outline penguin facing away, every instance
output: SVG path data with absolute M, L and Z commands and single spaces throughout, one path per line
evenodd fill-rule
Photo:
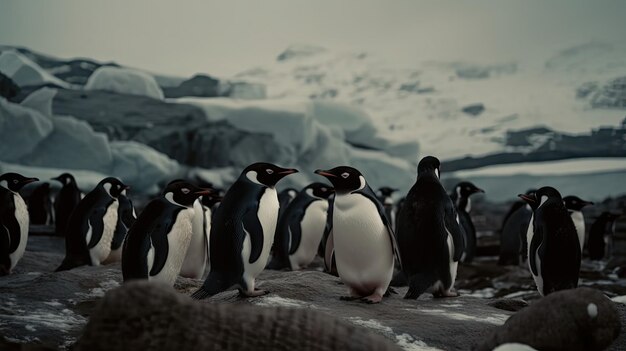
M 394 188 L 388 187 L 382 187 L 378 189 L 377 196 L 379 200 L 384 206 L 386 215 L 390 223 L 391 223 L 392 229 L 395 229 L 396 213 L 394 203 L 392 196 L 394 192 L 399 190 Z
M 500 233 L 500 242 L 499 265 L 517 265 L 522 264 L 526 265 L 527 253 L 527 235 L 528 227 L 530 223 L 532 215 L 532 209 L 529 204 L 522 200 L 513 203 L 507 214 L 505 215 Z M 535 189 L 529 189 L 525 194 L 530 196 L 537 190 Z
M 23 199 L 18 193 L 21 188 L 28 184 L 39 180 L 36 178 L 28 178 L 16 173 L 5 173 L 0 176 L 0 276 L 10 274 L 12 270 L 23 256 L 26 246 L 28 238 L 29 226 L 29 215 L 27 207 Z
M 460 223 L 463 227 L 465 246 L 465 250 L 461 259 L 462 262 L 471 263 L 475 255 L 477 239 L 476 238 L 476 231 L 470 215 L 471 207 L 471 201 L 470 196 L 479 193 L 484 193 L 484 190 L 477 187 L 472 183 L 465 181 L 456 185 L 450 196 L 455 205 Z
M 533 214 L 527 233 L 529 267 L 540 294 L 544 296 L 556 291 L 577 287 L 581 260 L 581 253 L 579 241 L 575 226 L 566 208 L 559 192 L 551 187 L 543 187 L 530 195 L 523 194 L 517 195 L 531 206 Z
M 128 189 L 122 191 L 118 197 L 118 217 L 114 235 L 111 244 L 111 251 L 107 259 L 103 263 L 107 264 L 121 261 L 122 249 L 123 243 L 129 228 L 133 225 L 137 218 L 137 216 L 132 202 L 126 193 Z
M 316 170 L 315 173 L 325 177 L 332 183 L 335 189 L 332 224 L 332 237 L 334 249 L 334 256 L 339 277 L 349 289 L 350 295 L 341 299 L 350 300 L 358 299 L 367 303 L 379 303 L 382 299 L 387 290 L 392 277 L 397 246 L 395 242 L 395 237 L 385 213 L 384 208 L 360 172 L 352 167 L 341 166 L 328 170 Z
M 296 169 L 282 168 L 269 163 L 254 163 L 244 169 L 238 178 L 224 196 L 220 205 L 215 213 L 210 235 L 210 271 L 202 287 L 191 296 L 196 299 L 203 299 L 234 287 L 238 288 L 241 295 L 252 297 L 264 295 L 266 291 L 255 289 L 255 279 L 266 267 L 273 241 L 278 218 L 279 204 L 275 184 L 285 176 L 298 172 Z
M 145 279 L 158 281 L 173 285 L 179 274 L 192 238 L 192 222 L 195 215 L 194 204 L 200 196 L 210 194 L 210 189 L 199 188 L 185 181 L 176 181 L 167 185 L 162 196 L 151 201 L 142 212 L 130 229 L 124 242 L 122 258 L 122 271 L 124 281 L 139 279 Z
M 593 260 L 599 260 L 610 257 L 612 249 L 612 242 L 615 229 L 615 220 L 620 217 L 620 215 L 611 213 L 605 211 L 597 218 L 591 226 L 589 233 L 588 248 L 589 257 Z
M 81 192 L 77 185 L 74 177 L 69 173 L 64 173 L 53 179 L 61 183 L 62 187 L 56 197 L 54 202 L 55 218 L 55 231 L 57 235 L 64 235 L 69 217 L 82 198 Z
M 584 245 L 585 241 L 585 223 L 583 214 L 582 209 L 586 206 L 595 204 L 592 202 L 583 200 L 576 196 L 571 195 L 563 198 L 565 206 L 569 212 L 572 219 L 574 223 L 579 240 L 581 253 L 583 252 Z
M 288 268 L 292 270 L 298 270 L 306 267 L 313 261 L 326 228 L 328 209 L 328 198 L 334 191 L 331 186 L 321 183 L 312 183 L 300 191 L 279 219 L 276 232 L 274 247 L 274 255 L 268 267 L 270 269 L 279 269 Z
M 67 223 L 66 244 L 66 255 L 61 265 L 56 271 L 68 270 L 83 265 L 99 265 L 107 259 L 111 251 L 111 245 L 117 224 L 118 216 L 118 203 L 117 198 L 123 190 L 128 188 L 118 178 L 108 177 L 101 181 L 96 187 L 83 198 L 72 213 Z
M 398 225 L 397 235 L 404 273 L 408 281 L 409 288 L 404 298 L 416 299 L 429 289 L 435 297 L 453 297 L 458 295 L 453 289 L 456 276 L 458 262 L 464 250 L 464 235 L 453 203 L 440 182 L 440 163 L 438 159 L 428 155 L 419 162 L 417 181 L 407 194 L 406 199 L 398 215 Z
M 47 225 L 52 224 L 52 202 L 50 196 L 50 183 L 44 182 L 38 185 L 33 190 L 27 200 L 27 205 L 31 224 L 40 225 Z

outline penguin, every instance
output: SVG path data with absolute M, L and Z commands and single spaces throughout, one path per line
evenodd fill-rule
M 27 205 L 31 224 L 40 225 L 48 225 L 52 224 L 52 202 L 50 196 L 50 183 L 44 182 L 35 187 L 27 199 Z
M 238 178 L 226 193 L 214 216 L 210 234 L 210 271 L 202 287 L 191 296 L 195 299 L 203 299 L 234 287 L 238 288 L 240 295 L 251 297 L 265 295 L 266 291 L 255 289 L 255 279 L 266 267 L 273 241 L 278 217 L 279 205 L 275 184 L 284 177 L 297 172 L 297 169 L 284 168 L 268 163 L 259 162 L 250 165 L 243 170 Z
M 23 255 L 26 247 L 29 229 L 29 215 L 27 207 L 23 199 L 18 191 L 27 184 L 38 181 L 38 178 L 28 178 L 16 173 L 5 173 L 0 176 L 0 276 L 10 274 L 11 272 Z
M 527 256 L 530 270 L 539 292 L 543 296 L 559 290 L 577 288 L 581 261 L 581 251 L 578 237 L 574 223 L 565 206 L 560 194 L 555 188 L 547 186 L 539 189 L 530 195 L 523 194 L 517 195 L 530 205 L 533 212 L 527 234 L 528 252 Z
M 211 197 L 207 194 L 201 196 L 194 201 L 193 206 L 194 214 L 192 222 L 192 238 L 182 266 L 180 270 L 180 275 L 184 277 L 195 279 L 201 279 L 205 272 L 209 258 L 209 238 L 211 222 L 211 211 L 210 207 L 205 207 L 203 203 L 204 196 Z M 209 193 L 213 193 L 212 185 L 205 183 L 202 185 L 210 187 L 205 188 Z
M 484 190 L 480 189 L 470 182 L 465 181 L 457 184 L 450 196 L 455 205 L 464 234 L 465 250 L 461 258 L 461 261 L 467 263 L 471 263 L 475 255 L 477 238 L 476 240 L 476 231 L 470 215 L 471 207 L 471 203 L 470 196 L 479 193 L 484 193 Z
M 274 254 L 268 268 L 276 270 L 286 268 L 297 270 L 307 267 L 313 261 L 326 228 L 328 212 L 328 199 L 335 189 L 323 183 L 312 183 L 300 191 L 279 219 L 276 232 Z
M 124 242 L 122 258 L 122 272 L 124 282 L 139 279 L 145 279 L 158 281 L 173 285 L 180 272 L 192 239 L 192 222 L 196 214 L 193 207 L 199 196 L 208 195 L 212 190 L 197 187 L 185 181 L 175 181 L 168 184 L 160 197 L 151 201 L 141 213 L 135 222 L 130 228 Z
M 454 204 L 440 182 L 440 161 L 432 156 L 426 156 L 418 164 L 416 182 L 407 194 L 405 202 L 398 216 L 399 224 L 397 235 L 404 273 L 407 279 L 409 288 L 404 299 L 416 299 L 429 289 L 434 297 L 454 297 L 458 295 L 453 288 L 456 277 L 458 263 L 464 250 L 464 236 Z
M 334 258 L 334 241 L 332 237 L 332 221 L 334 210 L 334 202 L 335 196 L 333 188 L 333 193 L 331 193 L 328 199 L 328 208 L 326 222 L 324 232 L 318 250 L 318 255 L 323 259 L 324 265 L 324 272 L 338 277 L 336 266 L 336 262 Z
M 66 229 L 66 255 L 61 265 L 57 268 L 56 272 L 67 270 L 84 265 L 99 265 L 108 258 L 111 251 L 111 246 L 118 220 L 118 196 L 128 187 L 115 177 L 107 177 L 99 182 L 97 186 L 82 199 L 72 213 L 68 221 Z
M 500 232 L 500 249 L 498 265 L 516 265 L 523 264 L 527 258 L 527 235 L 528 227 L 530 223 L 532 215 L 532 209 L 529 204 L 521 200 L 513 203 L 507 214 L 505 215 Z M 537 189 L 529 189 L 525 194 L 531 196 Z
M 332 238 L 337 271 L 341 280 L 349 289 L 350 296 L 342 297 L 343 301 L 359 299 L 367 303 L 380 303 L 388 288 L 393 274 L 394 264 L 394 259 L 397 255 L 395 237 L 383 206 L 360 172 L 355 168 L 344 166 L 340 166 L 329 170 L 315 170 L 316 174 L 326 177 L 333 185 L 335 192 L 332 220 Z
M 137 218 L 135 210 L 131 200 L 127 195 L 128 188 L 121 192 L 117 199 L 118 201 L 118 217 L 114 235 L 111 244 L 111 251 L 107 259 L 102 263 L 107 264 L 121 261 L 122 249 L 123 243 L 129 228 L 133 225 Z
M 399 189 L 388 187 L 382 187 L 378 189 L 377 196 L 379 200 L 384 206 L 386 215 L 390 223 L 391 223 L 392 229 L 395 229 L 395 225 L 396 219 L 395 221 L 396 214 L 394 206 L 394 201 L 391 195 Z
M 289 204 L 295 199 L 298 194 L 297 190 L 293 188 L 287 188 L 278 193 L 279 207 L 279 214 L 278 219 L 281 219 Z M 279 225 L 277 224 L 276 232 L 274 236 L 274 245 L 272 246 L 271 253 L 272 257 L 274 255 L 275 245 L 278 241 L 279 232 Z
M 581 252 L 582 255 L 585 241 L 585 224 L 584 217 L 582 212 L 582 208 L 589 205 L 593 205 L 593 202 L 583 200 L 576 196 L 569 195 L 563 198 L 565 206 L 569 212 L 572 219 L 574 223 L 579 240 Z
M 588 243 L 588 248 L 589 258 L 593 260 L 599 260 L 610 257 L 612 249 L 612 242 L 615 229 L 615 220 L 621 215 L 608 212 L 602 212 L 601 214 L 590 227 Z
M 82 194 L 78 186 L 74 177 L 69 173 L 64 173 L 53 179 L 61 183 L 62 187 L 58 193 L 54 201 L 55 225 L 55 233 L 58 235 L 65 235 L 66 226 L 70 216 L 74 209 L 75 209 L 82 198 Z

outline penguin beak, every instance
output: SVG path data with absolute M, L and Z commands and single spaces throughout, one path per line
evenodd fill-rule
M 203 196 L 205 195 L 209 195 L 214 191 L 211 189 L 200 189 L 200 190 L 195 192 L 195 194 Z
M 535 203 L 536 201 L 537 200 L 533 197 L 535 196 L 529 196 L 525 194 L 518 194 L 518 198 L 519 197 L 523 200 L 528 203 Z
M 329 177 L 336 178 L 337 176 L 333 174 L 328 172 L 328 171 L 317 169 L 314 173 L 325 177 Z
M 27 184 L 38 181 L 40 180 L 37 178 L 26 178 L 28 179 L 24 179 L 21 183 L 25 185 L 26 184 Z
M 292 168 L 288 169 L 285 169 L 277 173 L 283 175 L 287 175 L 300 172 L 296 169 Z
M 594 205 L 594 202 L 588 201 L 583 201 L 583 205 L 585 206 L 590 205 Z
M 485 191 L 483 189 L 477 188 L 474 190 L 474 193 L 485 193 Z

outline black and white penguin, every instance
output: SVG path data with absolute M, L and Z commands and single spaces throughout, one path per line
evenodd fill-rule
M 500 234 L 500 249 L 498 265 L 514 265 L 525 264 L 527 253 L 527 235 L 528 227 L 530 223 L 532 215 L 532 210 L 529 204 L 521 200 L 513 203 L 504 218 Z M 525 194 L 530 196 L 537 190 L 535 189 L 529 189 Z
M 284 177 L 297 172 L 296 169 L 283 168 L 267 163 L 254 163 L 244 169 L 239 177 L 226 193 L 214 216 L 210 234 L 210 272 L 202 287 L 191 296 L 196 299 L 203 299 L 234 287 L 238 288 L 241 294 L 249 297 L 260 296 L 268 292 L 255 289 L 255 279 L 263 270 L 267 264 L 274 237 L 278 217 L 279 205 L 277 194 L 275 187 L 276 183 Z
M 484 190 L 480 189 L 470 182 L 465 181 L 457 184 L 450 196 L 455 205 L 460 223 L 463 227 L 465 246 L 465 250 L 460 261 L 468 263 L 472 262 L 475 255 L 477 239 L 476 238 L 476 231 L 470 215 L 471 207 L 471 201 L 470 196 L 479 193 L 484 193 Z
M 68 270 L 83 265 L 99 265 L 107 259 L 111 251 L 111 245 L 117 225 L 119 205 L 117 199 L 121 192 L 127 188 L 118 178 L 108 177 L 101 181 L 97 186 L 82 199 L 72 213 L 68 221 L 66 229 L 66 255 L 61 265 L 56 271 Z
M 67 223 L 71 214 L 83 197 L 74 177 L 69 173 L 64 173 L 53 179 L 61 183 L 62 187 L 58 193 L 54 201 L 55 219 L 55 231 L 57 235 L 65 235 L 65 231 Z
M 527 234 L 529 267 L 540 294 L 544 296 L 556 291 L 577 287 L 581 262 L 581 253 L 579 241 L 575 226 L 566 208 L 559 192 L 554 187 L 543 187 L 530 195 L 523 194 L 517 195 L 531 206 L 533 213 Z
M 583 250 L 585 241 L 585 223 L 584 216 L 581 210 L 586 206 L 595 204 L 592 202 L 583 200 L 576 196 L 571 195 L 563 198 L 565 206 L 569 212 L 572 219 L 576 228 L 577 233 L 579 240 L 581 252 L 582 254 Z
M 464 235 L 453 203 L 440 182 L 440 163 L 438 159 L 428 155 L 419 162 L 417 181 L 407 194 L 406 199 L 398 216 L 398 224 L 397 237 L 402 260 L 403 270 L 409 285 L 405 298 L 416 299 L 429 289 L 435 297 L 449 297 L 458 296 L 453 288 L 456 277 L 458 263 L 464 250 Z
M 279 218 L 280 218 L 291 202 L 295 199 L 298 194 L 297 190 L 293 188 L 287 188 L 278 193 L 278 197 L 280 209 L 279 212 Z
M 0 276 L 10 274 L 12 270 L 23 256 L 27 243 L 29 228 L 29 215 L 27 207 L 23 199 L 18 192 L 25 185 L 39 180 L 36 178 L 28 178 L 16 173 L 5 173 L 0 176 Z
M 390 223 L 391 223 L 392 229 L 395 229 L 396 215 L 396 210 L 394 205 L 394 201 L 392 197 L 393 193 L 399 190 L 394 188 L 388 187 L 382 187 L 378 189 L 377 196 L 379 200 L 384 206 L 386 215 Z
M 397 248 L 394 235 L 384 209 L 374 192 L 367 183 L 363 175 L 355 168 L 344 166 L 340 166 L 329 170 L 316 170 L 315 173 L 325 177 L 332 183 L 335 190 L 335 195 L 332 219 L 332 238 L 336 265 L 338 274 L 343 283 L 348 286 L 350 296 L 341 298 L 350 300 L 359 299 L 368 303 L 379 303 L 387 290 L 393 274 L 395 253 Z
M 322 237 L 318 251 L 318 255 L 323 259 L 324 263 L 324 272 L 331 274 L 331 275 L 338 276 L 336 266 L 336 262 L 334 256 L 334 244 L 332 234 L 332 223 L 334 208 L 334 202 L 335 196 L 334 192 L 328 197 L 328 207 L 326 223 L 324 233 Z
M 134 279 L 145 279 L 158 281 L 173 285 L 180 272 L 192 239 L 192 223 L 195 213 L 193 206 L 199 196 L 208 195 L 211 190 L 200 188 L 185 181 L 175 181 L 167 185 L 161 197 L 151 201 L 141 213 L 129 231 L 123 246 L 122 263 L 123 278 L 125 282 Z
M 129 229 L 133 225 L 137 218 L 135 210 L 131 200 L 127 195 L 127 188 L 121 192 L 117 198 L 118 202 L 118 217 L 114 235 L 111 244 L 111 251 L 107 259 L 102 263 L 107 264 L 121 261 L 123 243 Z
M 328 198 L 334 191 L 329 185 L 321 183 L 312 183 L 300 191 L 279 219 L 276 232 L 274 247 L 274 254 L 268 268 L 273 269 L 279 269 L 288 268 L 292 270 L 297 270 L 307 267 L 313 260 L 319 248 L 320 243 L 326 229 L 329 203 Z
M 50 195 L 50 184 L 47 182 L 43 182 L 36 185 L 26 200 L 30 219 L 30 224 L 41 225 L 49 225 L 53 223 L 52 214 L 52 201 Z
M 593 260 L 600 260 L 604 258 L 610 257 L 612 249 L 612 243 L 615 230 L 615 220 L 621 215 L 608 212 L 603 212 L 594 222 L 590 227 L 588 243 L 588 248 L 589 258 Z

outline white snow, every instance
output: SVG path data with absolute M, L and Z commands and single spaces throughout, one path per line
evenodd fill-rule
M 52 108 L 52 103 L 53 99 L 57 92 L 57 89 L 45 87 L 37 90 L 28 95 L 20 104 L 22 106 L 33 109 L 39 112 L 44 116 L 49 117 L 53 115 Z
M 626 295 L 621 295 L 623 296 L 617 296 L 612 298 L 611 300 L 616 303 L 626 304 Z
M 523 174 L 530 175 L 567 175 L 576 174 L 603 173 L 626 170 L 626 158 L 584 158 L 542 162 L 509 164 L 489 166 L 480 168 L 455 172 L 454 176 L 462 178 L 467 178 L 479 176 L 497 176 Z
M 223 168 L 216 168 L 210 169 L 195 168 L 189 171 L 189 175 L 190 179 L 194 179 L 195 175 L 206 181 L 212 183 L 215 187 L 228 188 L 234 181 L 238 177 L 241 170 L 237 170 L 232 167 L 225 167 Z
M 417 313 L 441 316 L 452 319 L 462 321 L 478 321 L 491 324 L 498 325 L 502 325 L 510 316 L 505 314 L 495 313 L 491 313 L 479 316 L 475 315 L 468 315 L 468 314 L 441 309 L 425 308 L 421 308 L 419 309 L 405 309 L 405 310 Z
M 163 93 L 153 76 L 141 71 L 128 68 L 123 68 L 107 66 L 102 66 L 92 73 L 83 89 L 88 90 L 103 90 L 122 94 L 139 95 L 161 100 L 163 99 Z
M 54 84 L 60 87 L 66 88 L 70 88 L 71 85 L 59 79 L 47 72 L 33 61 L 14 50 L 5 50 L 0 55 L 0 71 L 11 78 L 18 86 L 40 85 L 48 83 Z
M 354 324 L 360 326 L 373 330 L 383 335 L 392 340 L 405 351 L 441 351 L 440 349 L 432 347 L 408 334 L 404 333 L 398 335 L 393 332 L 393 329 L 384 325 L 377 320 L 371 319 L 366 320 L 359 317 L 350 317 L 346 319 Z
M 267 295 L 260 298 L 254 299 L 254 304 L 261 306 L 269 306 L 274 307 L 276 306 L 294 308 L 315 308 L 316 310 L 317 306 L 300 300 L 285 298 L 278 296 Z
M 527 345 L 518 343 L 507 343 L 499 346 L 494 349 L 493 351 L 537 351 L 537 350 Z
M 180 165 L 176 161 L 146 145 L 131 141 L 114 141 L 110 143 L 113 160 L 113 164 L 112 173 L 141 192 L 154 193 L 158 192 L 156 185 L 160 182 L 164 182 L 170 179 L 180 171 Z
M 53 129 L 53 123 L 47 118 L 37 111 L 9 102 L 0 96 L 0 141 L 0 160 L 5 161 L 18 161 L 33 151 L 39 143 L 51 133 Z
M 108 175 L 92 171 L 63 168 L 53 168 L 35 167 L 9 163 L 0 162 L 0 174 L 8 172 L 15 172 L 27 176 L 36 177 L 42 180 L 50 179 L 58 176 L 63 173 L 68 172 L 72 173 L 76 179 L 78 185 L 82 191 L 87 192 L 92 190 L 101 180 Z

